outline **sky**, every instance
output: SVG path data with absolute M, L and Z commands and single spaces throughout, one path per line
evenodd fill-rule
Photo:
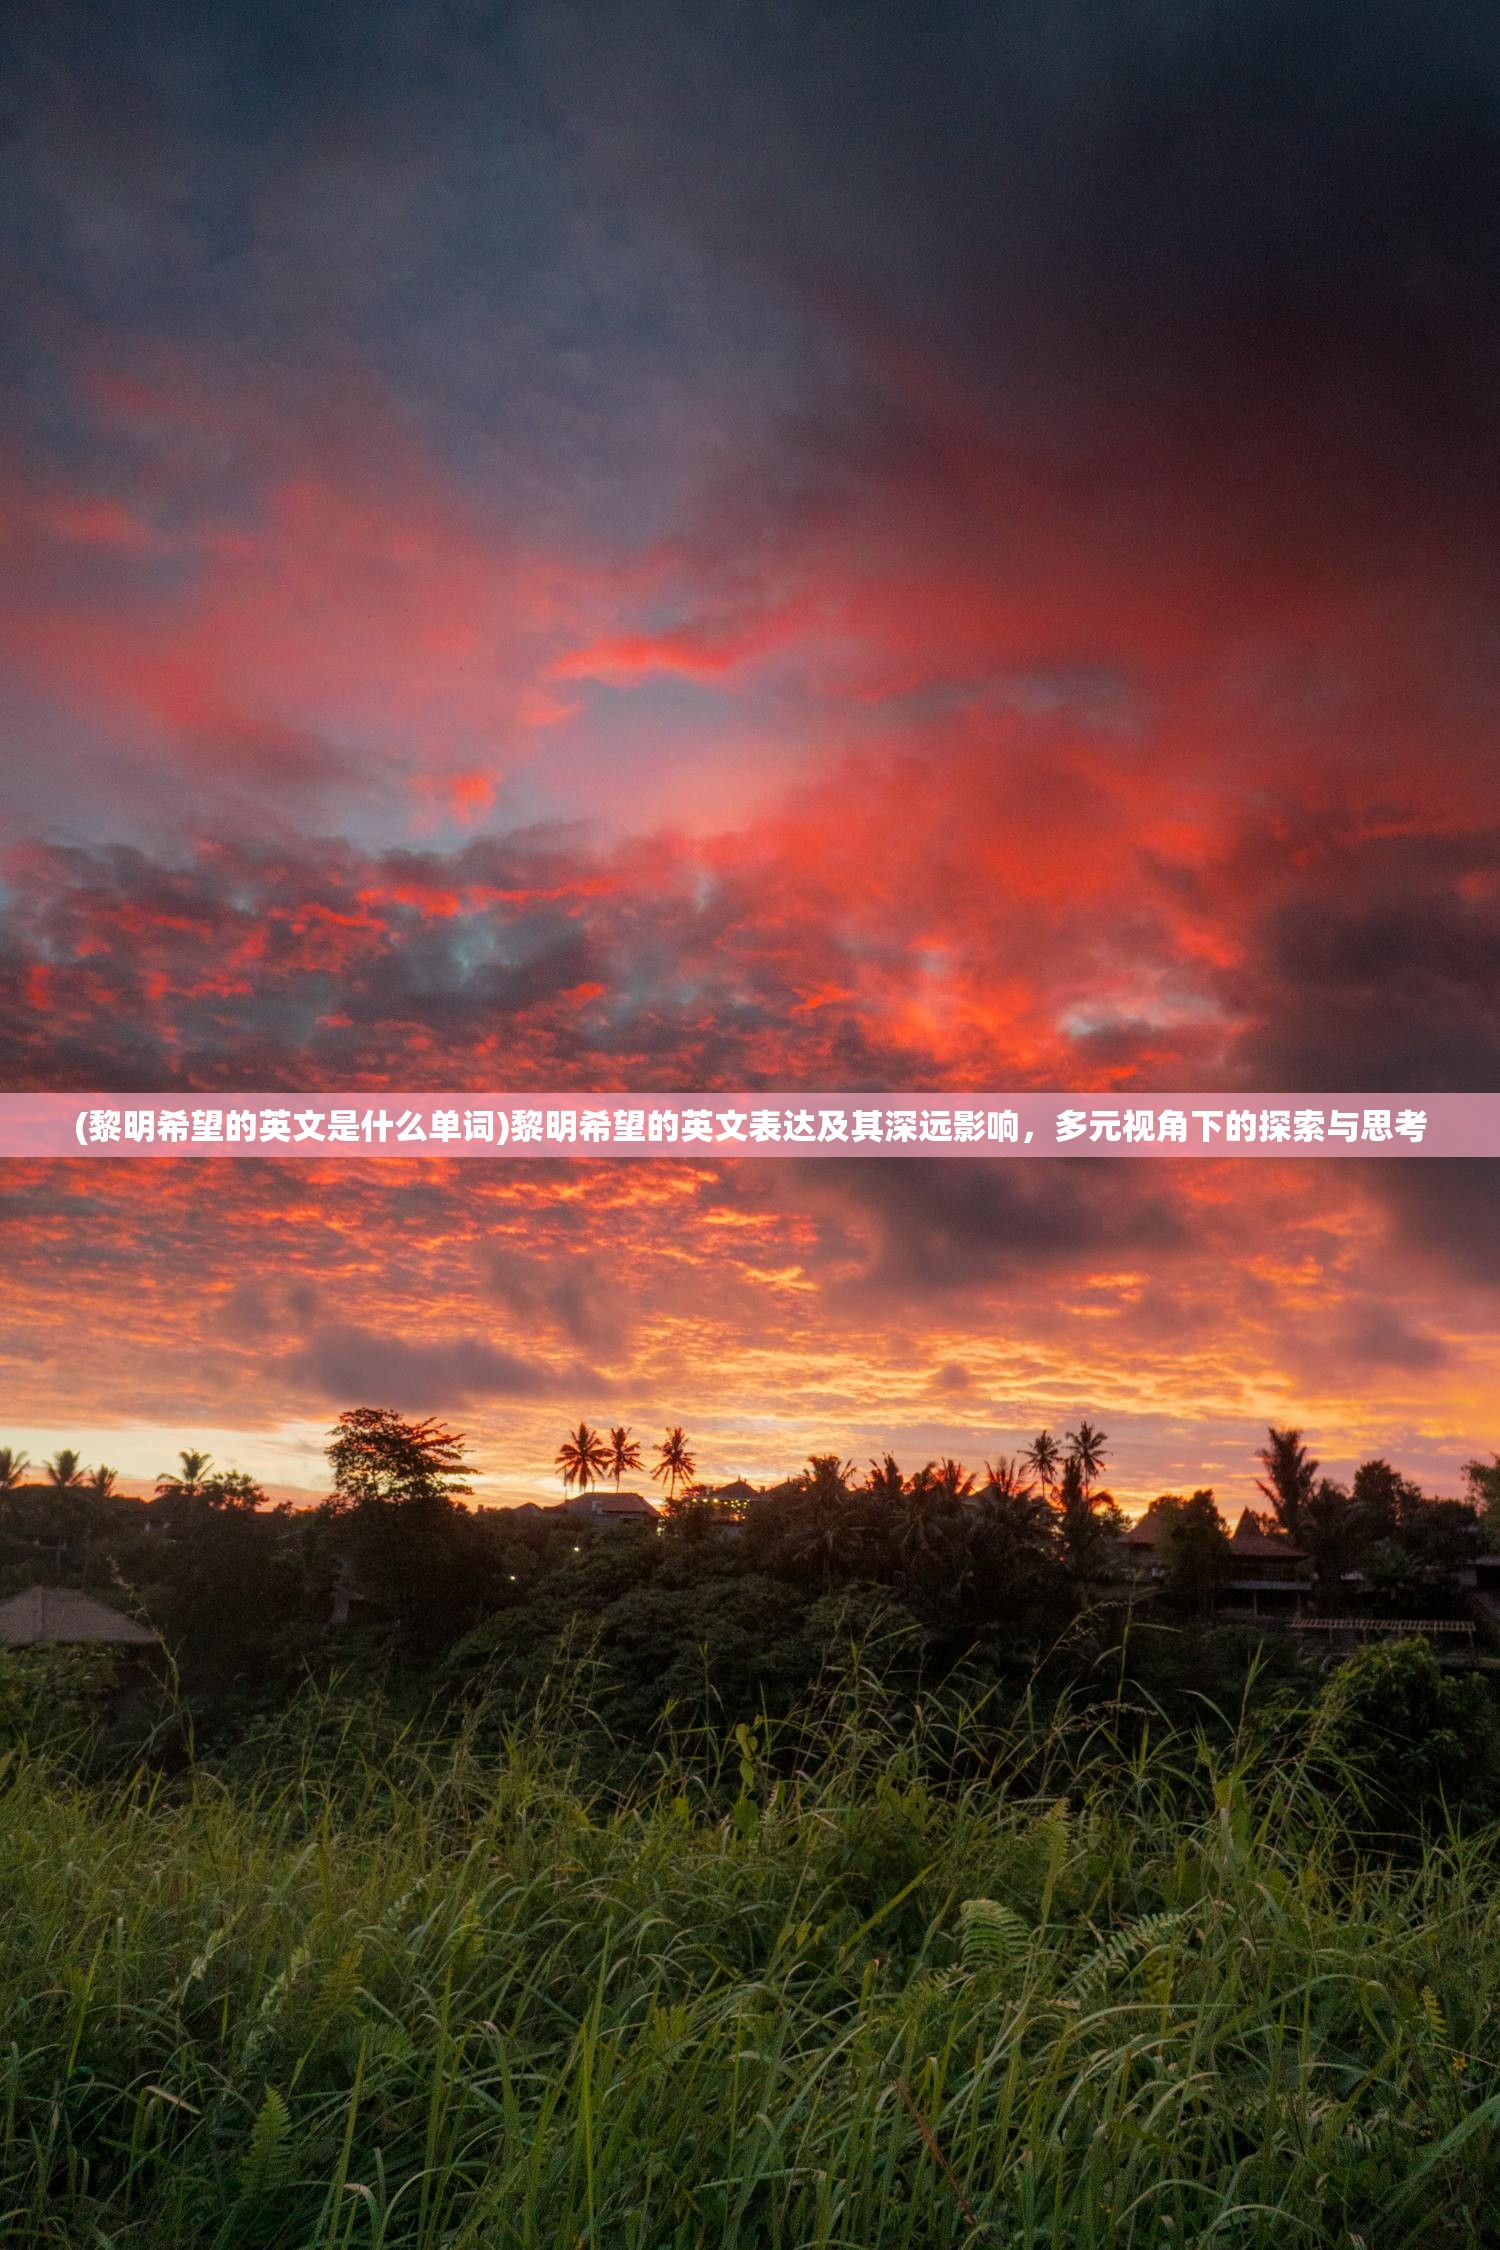
M 0 1085 L 87 1089 L 1002 1089 L 1432 1092 L 1500 1087 L 1500 19 L 1481 5 L 1238 0 L 757 4 L 751 1 L 16 3 L 0 41 Z M 1500 1184 L 1492 1164 L 736 1162 L 629 1165 L 18 1164 L 0 1171 L 0 1442 L 77 1447 L 140 1488 L 192 1443 L 292 1494 L 318 1493 L 327 1423 L 359 1402 L 443 1416 L 471 1434 L 481 1499 L 544 1497 L 569 1423 L 685 1424 L 705 1475 L 780 1477 L 814 1451 L 987 1460 L 1086 1415 L 1110 1433 L 1114 1488 L 1129 1500 L 1206 1483 L 1238 1505 L 1269 1421 L 1297 1423 L 1332 1470 L 1381 1453 L 1443 1493 L 1500 1440 Z

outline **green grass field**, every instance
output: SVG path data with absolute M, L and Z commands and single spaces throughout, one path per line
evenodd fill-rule
M 19 2243 L 411 2250 L 802 2246 L 926 2250 L 942 2245 L 1477 2245 L 1500 2240 L 1500 1904 L 1492 1833 L 1361 1850 L 1326 1775 L 1295 1753 L 1153 1730 L 1141 1717 L 1013 1719 L 971 1760 L 981 1729 L 950 1706 L 896 1722 L 857 1674 L 798 1728 L 658 1751 L 625 1783 L 582 1778 L 583 1717 L 562 1693 L 521 1727 L 474 1712 L 459 1730 L 389 1723 L 377 1698 L 308 1696 L 236 1773 L 81 1783 L 37 1753 L 11 1752 L 0 1786 L 0 2074 L 5 2138 L 0 2239 Z

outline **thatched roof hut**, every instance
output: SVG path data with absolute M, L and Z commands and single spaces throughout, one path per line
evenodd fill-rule
M 147 1627 L 78 1589 L 33 1586 L 0 1604 L 0 1645 L 23 1646 L 46 1644 L 113 1644 L 135 1646 L 156 1646 L 158 1636 Z

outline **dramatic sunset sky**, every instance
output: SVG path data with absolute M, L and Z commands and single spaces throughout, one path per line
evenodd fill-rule
M 1422 1091 L 1500 1087 L 1500 19 L 1490 7 L 1287 0 L 1029 0 L 1023 5 L 254 0 L 15 5 L 6 12 L 0 175 L 0 1081 L 11 1088 L 1044 1088 Z M 78 1447 L 140 1485 L 192 1442 L 288 1491 L 318 1492 L 326 1423 L 356 1402 L 443 1414 L 472 1433 L 486 1499 L 555 1495 L 549 1460 L 568 1421 L 684 1422 L 707 1473 L 780 1476 L 813 1450 L 982 1459 L 1087 1414 L 1109 1432 L 1123 1496 L 1210 1483 L 1235 1507 L 1269 1419 L 1297 1421 L 1331 1468 L 1379 1451 L 1448 1493 L 1465 1458 L 1500 1445 L 1500 1185 L 1490 1164 L 763 1163 L 9 1165 L 0 1170 L 0 1443 Z

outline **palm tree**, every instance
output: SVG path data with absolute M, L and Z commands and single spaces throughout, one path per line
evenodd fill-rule
M 55 1537 L 54 1566 L 60 1568 L 63 1546 L 71 1546 L 82 1536 L 84 1543 L 85 1577 L 87 1568 L 87 1545 L 90 1513 L 81 1456 L 76 1449 L 63 1448 L 43 1465 L 48 1482 L 58 1496 L 54 1512 Z
M 113 1494 L 118 1472 L 114 1467 L 100 1464 L 76 1488 L 78 1499 L 67 1504 L 67 1516 L 70 1535 L 82 1535 L 81 1584 L 88 1585 L 94 1533 L 99 1528 L 101 1507 Z
M 267 1495 L 256 1479 L 246 1472 L 234 1469 L 217 1473 L 205 1483 L 203 1495 L 211 1509 L 253 1512 L 266 1502 Z
M 949 1564 L 956 1560 L 958 1541 L 961 1535 L 962 1515 L 956 1504 L 966 1483 L 962 1466 L 950 1459 L 943 1462 L 929 1461 L 912 1475 L 907 1486 L 906 1503 L 898 1528 L 897 1547 L 903 1567 L 911 1569 L 930 1564 L 940 1558 Z M 972 1488 L 973 1478 L 969 1477 L 966 1484 Z
M 886 1453 L 879 1464 L 872 1461 L 865 1489 L 872 1498 L 881 1502 L 895 1502 L 903 1498 L 906 1492 L 906 1480 L 893 1455 Z
M 18 1489 L 30 1465 L 29 1458 L 25 1453 L 9 1446 L 0 1447 L 0 1497 Z
M 1319 1464 L 1303 1445 L 1300 1429 L 1269 1427 L 1267 1444 L 1256 1456 L 1267 1472 L 1265 1479 L 1257 1479 L 1257 1488 L 1271 1502 L 1280 1528 L 1295 1538 L 1301 1527 L 1301 1517 L 1316 1492 Z
M 986 1464 L 986 1485 L 984 1489 L 991 1497 L 1024 1501 L 1034 1497 L 1036 1488 L 1024 1474 L 1024 1463 L 1011 1456 L 1002 1456 L 995 1462 Z
M 1095 1482 L 1105 1466 L 1107 1436 L 1084 1419 L 1076 1432 L 1068 1433 L 1069 1449 L 1068 1458 L 1077 1462 L 1085 1491 Z
M 164 1473 L 158 1476 L 155 1488 L 158 1496 L 192 1500 L 203 1494 L 212 1458 L 205 1453 L 189 1449 L 179 1453 L 180 1472 L 176 1474 Z
M 797 1559 L 815 1565 L 825 1588 L 831 1588 L 837 1576 L 848 1568 L 861 1549 L 863 1534 L 860 1512 L 850 1495 L 855 1466 L 836 1453 L 812 1456 L 787 1489 L 795 1511 L 790 1524 L 790 1550 Z
M 806 1466 L 796 1480 L 797 1489 L 805 1497 L 817 1502 L 839 1503 L 848 1498 L 854 1475 L 854 1465 L 837 1454 L 810 1456 Z
M 667 1483 L 669 1501 L 675 1499 L 679 1486 L 689 1484 L 694 1477 L 696 1465 L 682 1426 L 672 1426 L 655 1449 L 658 1458 L 650 1473 L 653 1479 Z
M 965 1470 L 963 1464 L 947 1456 L 938 1466 L 933 1477 L 933 1487 L 947 1498 L 955 1500 L 966 1497 L 974 1492 L 975 1476 Z
M 1062 1460 L 1062 1447 L 1049 1431 L 1043 1429 L 1022 1454 L 1022 1465 L 1032 1472 L 1044 1489 L 1050 1492 L 1056 1486 L 1059 1467 Z
M 618 1492 L 623 1474 L 639 1472 L 642 1466 L 642 1453 L 640 1444 L 632 1438 L 629 1427 L 621 1426 L 610 1429 L 608 1439 L 609 1471 L 613 1476 L 616 1491 Z
M 1109 1493 L 1093 1491 L 1086 1475 L 1082 1451 L 1074 1449 L 1066 1457 L 1056 1500 L 1058 1538 L 1070 1575 L 1081 1586 L 1103 1574 L 1109 1536 L 1119 1528 L 1122 1519 Z
M 582 1421 L 564 1442 L 555 1458 L 555 1466 L 561 1471 L 565 1488 L 576 1486 L 580 1492 L 586 1492 L 591 1484 L 602 1479 L 608 1473 L 611 1463 L 610 1451 L 595 1429 Z

